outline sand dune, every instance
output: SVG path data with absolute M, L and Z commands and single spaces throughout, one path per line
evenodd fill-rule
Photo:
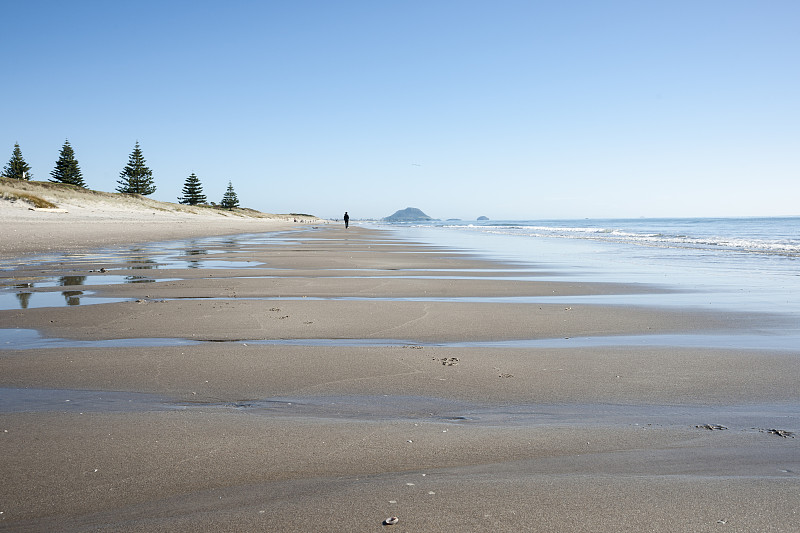
M 180 205 L 176 203 L 162 202 L 138 195 L 93 191 L 62 184 L 43 182 L 30 182 L 0 178 L 0 223 L 4 229 L 4 236 L 0 243 L 0 258 L 36 253 L 75 251 L 90 248 L 149 241 L 278 230 L 299 223 L 323 223 L 316 217 L 305 215 L 264 213 L 249 209 L 224 210 L 216 208 Z

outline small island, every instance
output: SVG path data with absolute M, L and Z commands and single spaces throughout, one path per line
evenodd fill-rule
M 427 215 L 418 208 L 409 207 L 404 209 L 396 211 L 395 213 L 383 219 L 384 221 L 391 222 L 427 221 L 436 220 Z
M 488 217 L 484 216 L 479 216 L 477 219 L 477 221 L 486 221 L 491 220 Z

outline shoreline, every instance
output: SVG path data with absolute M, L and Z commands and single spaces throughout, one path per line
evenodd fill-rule
M 768 433 L 771 428 L 796 432 L 800 365 L 796 352 L 667 346 L 533 347 L 436 347 L 435 342 L 476 340 L 702 333 L 733 334 L 763 327 L 763 315 L 617 305 L 437 302 L 434 297 L 486 297 L 507 294 L 659 294 L 653 286 L 552 281 L 543 267 L 523 267 L 399 238 L 396 232 L 333 225 L 292 229 L 283 235 L 244 235 L 232 245 L 209 241 L 203 255 L 145 271 L 153 283 L 104 283 L 96 273 L 88 286 L 50 287 L 36 280 L 86 275 L 101 266 L 111 281 L 135 272 L 141 258 L 119 257 L 21 266 L 4 274 L 4 282 L 24 272 L 33 293 L 91 291 L 99 297 L 126 297 L 122 303 L 0 310 L 1 328 L 27 328 L 88 344 L 16 350 L 0 344 L 0 391 L 31 395 L 23 411 L 0 411 L 0 451 L 6 459 L 6 482 L 0 489 L 0 528 L 29 529 L 144 531 L 251 530 L 380 531 L 385 517 L 398 516 L 400 530 L 451 531 L 519 530 L 578 531 L 716 531 L 720 520 L 740 530 L 790 531 L 800 502 L 798 439 Z M 315 346 L 255 344 L 246 339 L 409 339 L 405 345 Z M 184 346 L 90 346 L 96 339 L 193 338 L 203 342 Z M 379 300 L 376 296 L 405 294 L 417 301 Z M 138 394 L 155 395 L 132 409 L 129 400 Z M 728 431 L 703 429 L 704 424 L 725 426 Z

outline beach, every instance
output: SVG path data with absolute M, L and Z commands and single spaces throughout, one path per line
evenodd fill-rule
M 0 311 L 0 451 L 4 481 L 0 486 L 0 531 L 104 531 L 797 531 L 800 506 L 800 442 L 797 438 L 800 370 L 799 350 L 639 343 L 571 344 L 574 338 L 710 335 L 735 338 L 782 323 L 779 314 L 617 303 L 627 297 L 669 298 L 673 289 L 653 284 L 565 279 L 549 265 L 524 265 L 409 239 L 390 229 L 305 221 L 220 218 L 137 212 L 64 222 L 70 214 L 21 210 L 13 213 L 15 239 L 3 239 L 1 280 L 11 303 Z M 568 303 L 595 295 L 600 303 Z

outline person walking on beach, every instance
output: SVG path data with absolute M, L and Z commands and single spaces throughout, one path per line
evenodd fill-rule
M 350 218 L 347 212 L 345 212 L 343 217 L 346 230 L 349 226 L 349 220 Z

